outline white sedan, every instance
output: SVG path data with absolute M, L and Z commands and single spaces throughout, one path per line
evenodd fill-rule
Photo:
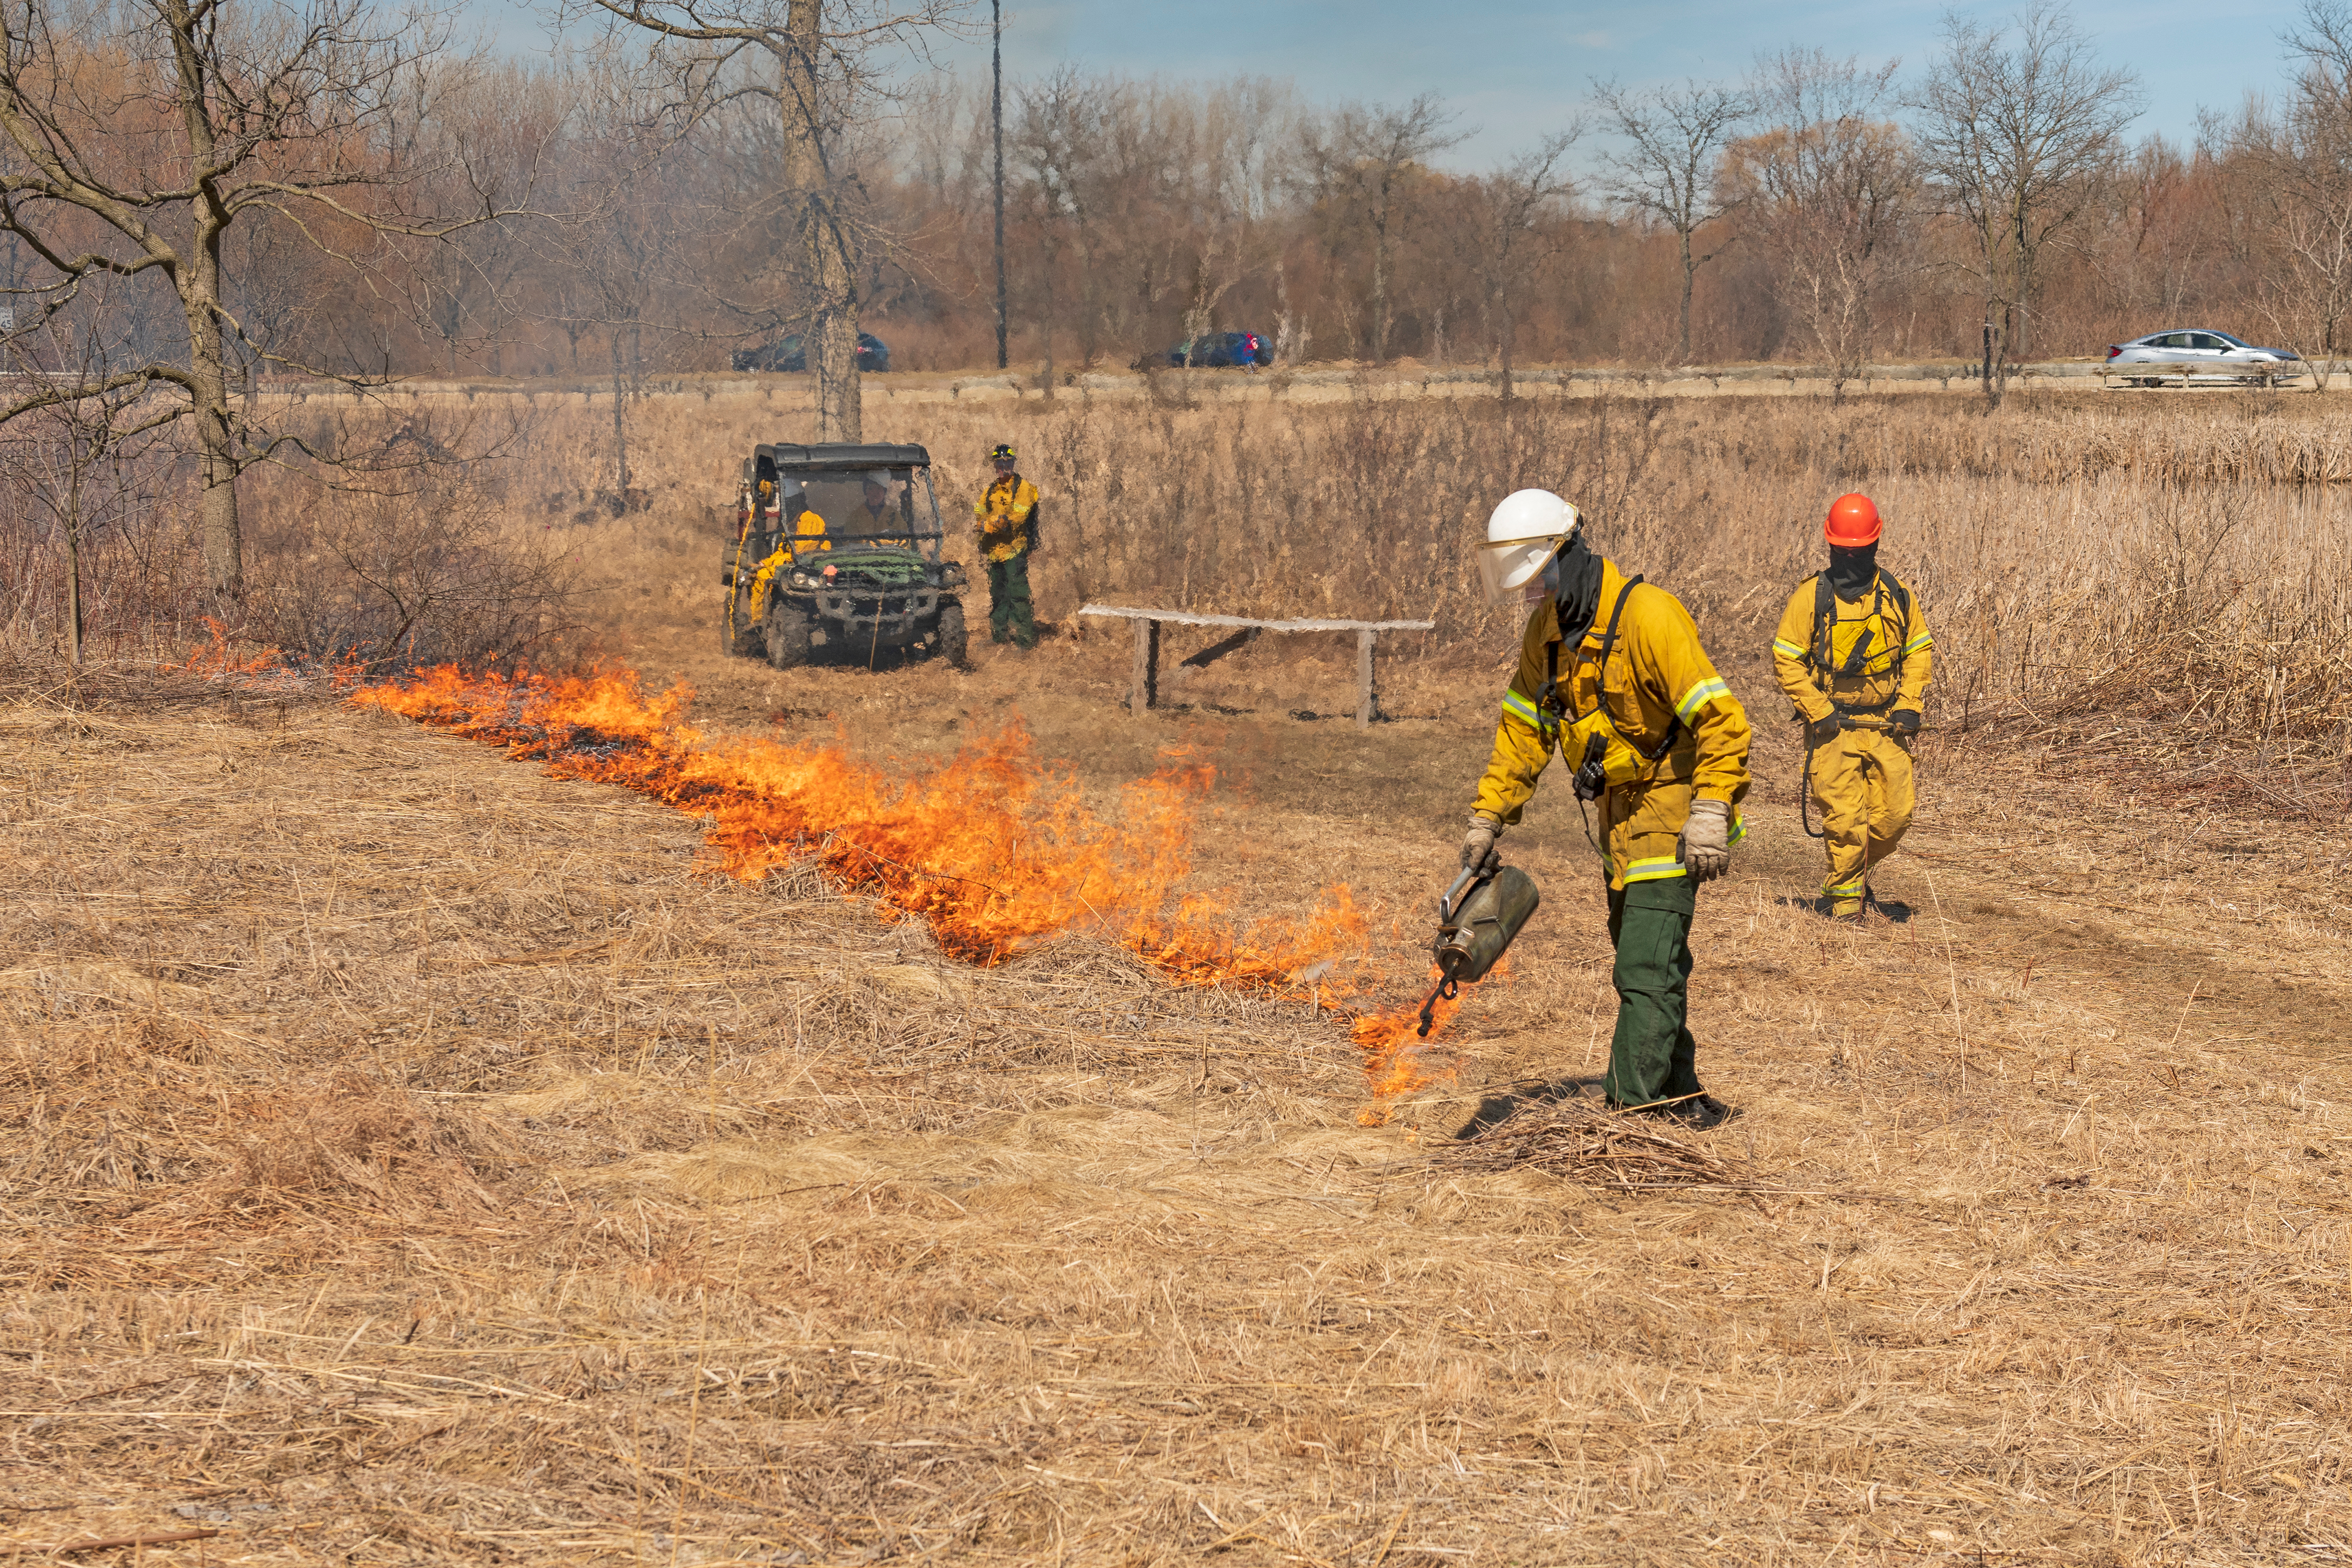
M 2110 374 L 2130 375 L 2129 366 L 2146 365 L 2156 373 L 2142 384 L 2154 385 L 2161 374 L 2179 374 L 2184 378 L 2198 374 L 2266 381 L 2301 373 L 2300 356 L 2292 350 L 2254 346 L 2232 335 L 2210 330 L 2179 330 L 2151 334 L 2128 342 L 2108 346 L 2105 368 Z

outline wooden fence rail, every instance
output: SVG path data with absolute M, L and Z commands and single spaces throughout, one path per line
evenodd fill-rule
M 1370 621 L 1318 618 L 1266 619 L 1150 608 L 1087 605 L 1078 613 L 1084 616 L 1125 618 L 1136 623 L 1129 703 L 1132 714 L 1139 718 L 1156 703 L 1162 624 L 1238 628 L 1241 635 L 1209 651 L 1212 658 L 1243 645 L 1263 632 L 1312 632 L 1355 631 L 1358 641 L 1358 728 L 1368 729 L 1378 714 L 1374 651 L 1377 635 L 1383 631 L 1426 631 L 1434 629 L 1434 620 Z

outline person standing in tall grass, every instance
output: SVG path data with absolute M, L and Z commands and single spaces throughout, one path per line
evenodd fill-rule
M 1035 637 L 1027 560 L 1035 543 L 1039 494 L 1034 486 L 1017 472 L 1017 457 L 1010 444 L 997 443 L 988 455 L 997 476 L 973 508 L 988 578 L 992 640 L 1001 645 L 1009 639 L 1024 650 L 1034 647 Z
M 1831 564 L 1792 592 L 1771 645 L 1776 676 L 1806 728 L 1807 785 L 1812 808 L 1820 814 L 1829 870 L 1822 887 L 1823 910 L 1833 919 L 1863 921 L 1876 903 L 1869 879 L 1872 869 L 1892 853 L 1910 824 L 1916 803 L 1910 747 L 1920 728 L 1924 695 L 1933 668 L 1933 636 L 1910 585 L 1875 563 L 1884 524 L 1872 500 L 1856 492 L 1840 497 L 1830 509 L 1824 530 Z
M 1744 826 L 1737 807 L 1748 790 L 1749 721 L 1703 648 L 1692 616 L 1670 593 L 1626 574 L 1584 542 L 1577 509 L 1549 491 L 1529 489 L 1509 495 L 1492 513 L 1478 563 L 1489 602 L 1529 608 L 1517 669 L 1505 694 L 1489 763 L 1480 781 L 1461 854 L 1465 870 L 1489 867 L 1505 826 L 1517 823 L 1555 751 L 1572 762 L 1577 799 L 1598 803 L 1619 1008 L 1603 1091 L 1612 1108 L 1670 1115 L 1705 1131 L 1735 1113 L 1705 1090 L 1695 1070 L 1696 1044 L 1686 1021 L 1697 884 L 1725 874 Z

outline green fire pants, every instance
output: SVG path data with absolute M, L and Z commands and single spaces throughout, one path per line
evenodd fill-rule
M 1686 1026 L 1687 984 L 1694 966 L 1688 939 L 1696 907 L 1696 883 L 1686 877 L 1636 882 L 1609 893 L 1609 930 L 1615 950 L 1612 981 L 1621 1001 L 1605 1082 L 1606 1099 L 1614 1105 L 1635 1106 L 1701 1092 L 1695 1068 L 1696 1043 Z
M 1027 553 L 1025 550 L 1007 560 L 987 562 L 992 640 L 1002 644 L 1009 637 L 1023 648 L 1034 647 L 1035 637 L 1031 595 L 1027 573 Z

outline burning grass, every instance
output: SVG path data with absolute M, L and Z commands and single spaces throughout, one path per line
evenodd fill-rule
M 621 784 L 709 821 L 705 839 L 725 874 L 751 882 L 782 868 L 815 865 L 842 890 L 877 895 L 885 911 L 921 921 L 945 954 L 991 967 L 1049 940 L 1088 930 L 1133 952 L 1159 976 L 1184 986 L 1227 986 L 1318 1002 L 1352 990 L 1366 970 L 1365 927 L 1345 883 L 1326 888 L 1321 905 L 1303 921 L 1263 919 L 1234 928 L 1229 894 L 1181 890 L 1187 879 L 1194 805 L 1214 787 L 1216 769 L 1173 753 L 1151 777 L 1126 785 L 1111 819 L 1094 813 L 1073 777 L 1041 763 L 1018 720 L 997 734 L 967 743 L 942 766 L 891 770 L 853 761 L 843 745 L 791 745 L 741 736 L 712 748 L 683 719 L 691 694 L 678 688 L 650 697 L 630 671 L 564 678 L 474 676 L 447 666 L 355 693 L 352 700 L 503 747 L 510 758 L 542 761 L 551 775 Z M 1375 1077 L 1375 1093 L 1394 1094 L 1414 1085 Z

